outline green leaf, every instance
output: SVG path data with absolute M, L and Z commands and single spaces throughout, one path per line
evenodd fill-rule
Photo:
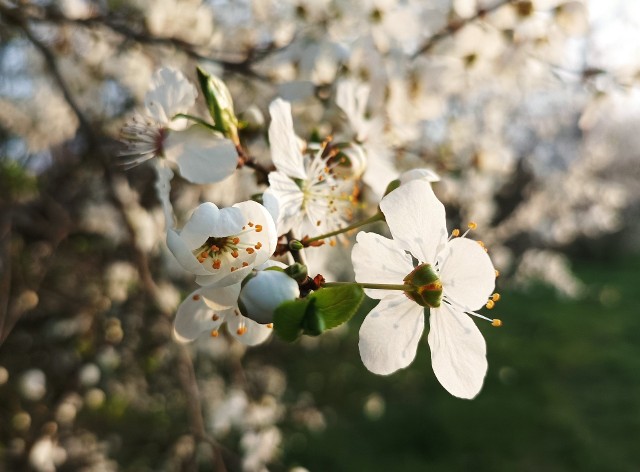
M 334 328 L 351 319 L 358 309 L 364 299 L 364 291 L 360 286 L 354 284 L 337 287 L 322 288 L 310 294 L 307 298 L 284 302 L 274 311 L 274 329 L 278 336 L 289 342 L 293 342 L 302 334 L 314 336 L 318 336 L 328 329 Z
M 302 323 L 306 313 L 310 300 L 307 298 L 303 299 L 295 300 L 285 302 L 278 306 L 274 313 L 274 329 L 277 335 L 282 339 L 289 342 L 295 341 L 302 333 Z
M 357 311 L 364 298 L 364 290 L 358 285 L 354 284 L 337 287 L 331 287 L 323 288 L 313 293 L 310 297 L 315 300 L 315 308 L 322 318 L 326 329 L 334 328 L 350 320 Z

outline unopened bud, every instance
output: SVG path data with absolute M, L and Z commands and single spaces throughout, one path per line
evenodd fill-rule
M 289 246 L 290 250 L 297 251 L 304 249 L 304 245 L 299 241 L 294 239 L 289 242 Z

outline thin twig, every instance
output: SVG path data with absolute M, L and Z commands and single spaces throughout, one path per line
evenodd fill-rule
M 438 32 L 428 38 L 417 51 L 410 58 L 415 59 L 419 56 L 428 52 L 440 42 L 448 37 L 453 35 L 463 27 L 480 19 L 506 5 L 516 3 L 521 0 L 501 0 L 488 7 L 478 9 L 475 15 L 470 17 L 450 22 Z

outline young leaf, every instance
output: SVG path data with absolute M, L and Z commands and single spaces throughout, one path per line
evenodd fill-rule
M 364 298 L 364 290 L 359 286 L 355 284 L 336 287 L 331 287 L 323 288 L 313 293 L 310 297 L 315 300 L 315 309 L 324 322 L 324 328 L 329 329 L 334 328 L 349 320 L 357 311 Z
M 302 333 L 302 323 L 306 313 L 310 301 L 308 297 L 304 299 L 294 300 L 285 302 L 278 306 L 274 312 L 274 329 L 277 335 L 285 341 L 292 342 L 296 340 Z

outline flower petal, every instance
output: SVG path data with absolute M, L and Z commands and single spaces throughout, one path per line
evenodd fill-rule
M 193 341 L 202 333 L 216 329 L 223 323 L 223 316 L 214 322 L 212 318 L 214 311 L 206 305 L 202 296 L 200 290 L 196 290 L 187 297 L 179 306 L 174 323 L 173 333 L 176 340 L 182 343 Z
M 421 180 L 414 180 L 406 183 L 390 193 L 382 199 L 380 206 L 395 241 L 399 243 L 422 263 L 434 264 L 438 253 L 447 238 L 445 211 L 444 207 L 434 194 L 430 184 Z
M 151 86 L 145 97 L 145 105 L 150 115 L 157 121 L 164 124 L 169 123 L 175 114 L 182 112 L 187 112 L 195 102 L 197 95 L 197 90 L 185 77 L 180 71 L 167 67 L 163 67 L 155 72 L 151 81 Z
M 469 316 L 454 309 L 444 302 L 438 309 L 431 309 L 430 322 L 430 332 L 428 336 L 428 340 L 431 350 L 432 364 L 434 372 L 439 381 L 448 392 L 457 397 L 470 399 L 476 396 L 480 390 L 487 370 L 486 349 L 485 340 L 476 325 Z
M 403 278 L 413 270 L 412 258 L 399 244 L 392 240 L 374 233 L 360 232 L 357 236 L 357 242 L 352 249 L 352 260 L 355 273 L 355 280 L 359 282 L 391 284 L 403 284 Z M 382 299 L 391 293 L 387 290 L 365 289 L 366 294 L 371 298 Z
M 221 210 L 214 204 L 210 202 L 205 202 L 198 206 L 180 233 L 180 236 L 190 248 L 192 250 L 197 249 L 203 245 L 209 237 L 221 237 L 238 234 L 242 230 L 242 226 L 247 222 L 241 210 L 234 208 L 225 208 Z
M 379 304 L 367 315 L 360 329 L 359 347 L 361 358 L 366 368 L 372 372 L 381 375 L 387 375 L 407 366 L 412 362 L 415 357 L 418 344 L 424 328 L 424 309 L 400 294 L 393 294 L 381 300 Z
M 200 288 L 197 292 L 202 296 L 206 305 L 213 310 L 222 311 L 237 307 L 237 303 L 241 288 L 241 284 L 237 283 L 232 285 L 221 287 L 213 287 L 209 286 Z
M 253 268 L 252 264 L 233 271 L 227 270 L 231 267 L 226 263 L 225 266 L 220 268 L 216 273 L 212 274 L 213 273 L 201 274 L 196 276 L 196 283 L 202 286 L 223 287 L 239 283 L 250 273 Z
M 430 169 L 426 168 L 416 168 L 403 172 L 399 177 L 400 183 L 405 184 L 410 181 L 415 180 L 423 180 L 429 182 L 436 182 L 440 181 L 440 176 L 436 173 Z
M 480 308 L 486 304 L 495 287 L 495 269 L 487 253 L 476 241 L 464 238 L 455 238 L 450 241 L 442 252 L 443 256 L 440 262 L 440 274 L 444 295 L 457 304 L 462 306 L 466 309 L 472 311 Z
M 295 182 L 282 172 L 271 172 L 269 175 L 270 188 L 264 193 L 270 195 L 268 198 L 274 198 L 278 203 L 278 210 L 277 231 L 278 235 L 285 234 L 295 226 L 299 225 L 303 218 L 302 206 L 304 199 L 304 194 Z
M 195 125 L 181 131 L 170 130 L 163 144 L 165 156 L 178 165 L 181 175 L 192 183 L 203 184 L 218 182 L 233 174 L 238 164 L 238 154 L 235 146 L 231 140 L 220 137 L 200 125 Z
M 272 152 L 272 160 L 278 171 L 282 172 L 288 176 L 293 178 L 306 179 L 306 174 L 303 161 L 303 157 L 297 137 L 294 130 L 290 103 L 278 98 L 272 102 L 269 107 L 269 111 L 272 118 L 268 133 Z
M 233 205 L 233 209 L 237 209 L 241 211 L 246 221 L 245 229 L 240 236 L 242 245 L 246 244 L 252 246 L 255 250 L 256 258 L 251 262 L 255 265 L 259 265 L 268 260 L 276 249 L 278 237 L 274 220 L 267 208 L 259 203 L 250 200 Z M 252 222 L 253 226 L 248 225 Z
M 182 267 L 189 272 L 199 276 L 208 275 L 209 273 L 198 261 L 193 254 L 191 249 L 186 242 L 178 233 L 171 229 L 167 230 L 167 246 Z
M 238 341 L 248 346 L 252 346 L 260 344 L 267 340 L 272 333 L 273 329 L 254 321 L 239 314 L 235 314 L 227 316 L 227 328 L 230 334 Z M 245 327 L 246 331 L 240 329 Z M 242 332 L 244 334 L 238 334 Z

